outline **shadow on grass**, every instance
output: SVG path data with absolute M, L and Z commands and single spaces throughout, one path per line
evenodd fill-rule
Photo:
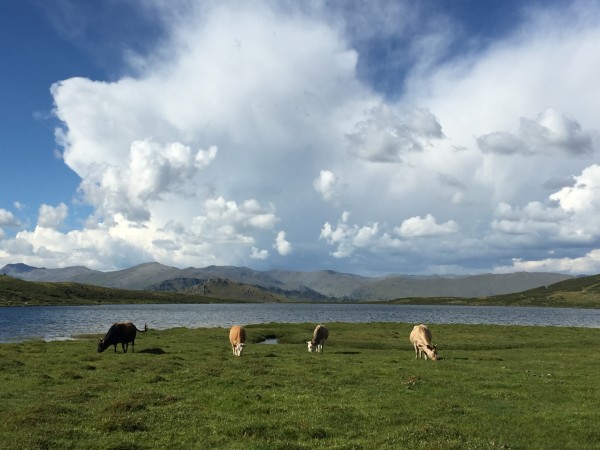
M 445 358 L 438 357 L 438 361 L 443 360 L 457 360 L 455 361 L 461 360 L 465 361 L 469 360 L 482 361 L 496 361 L 500 362 L 505 360 L 503 358 L 495 357 L 443 357 Z
M 337 351 L 332 353 L 337 354 L 352 355 L 361 354 L 361 352 L 357 351 Z
M 157 355 L 167 353 L 161 348 L 151 348 L 147 349 L 144 349 L 139 351 L 138 353 L 148 353 Z

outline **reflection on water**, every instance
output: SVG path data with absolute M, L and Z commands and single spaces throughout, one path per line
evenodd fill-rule
M 340 304 L 268 304 L 119 305 L 56 307 L 0 307 L 0 342 L 19 341 L 34 338 L 47 340 L 66 339 L 82 334 L 93 334 L 104 335 L 112 323 L 119 321 L 132 321 L 141 328 L 146 322 L 151 329 L 218 327 L 229 327 L 235 324 L 254 324 L 274 322 L 285 323 L 320 323 L 343 322 L 359 323 L 370 322 L 492 324 L 551 326 L 572 326 L 592 328 L 600 328 L 600 309 L 588 309 L 517 307 L 475 307 L 463 306 Z

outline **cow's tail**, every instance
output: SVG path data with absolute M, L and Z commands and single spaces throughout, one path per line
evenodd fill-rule
M 148 331 L 148 328 L 146 323 L 143 330 L 141 330 L 136 327 L 135 327 L 138 332 L 144 332 Z

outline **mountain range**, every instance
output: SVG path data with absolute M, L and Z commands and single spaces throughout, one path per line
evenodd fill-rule
M 565 274 L 521 272 L 502 274 L 459 275 L 439 276 L 388 275 L 379 277 L 369 277 L 326 270 L 306 272 L 278 270 L 260 271 L 244 267 L 226 266 L 190 267 L 182 269 L 153 262 L 138 265 L 127 269 L 107 272 L 97 271 L 81 266 L 52 269 L 34 267 L 20 263 L 7 265 L 0 269 L 0 273 L 27 281 L 72 282 L 112 288 L 183 293 L 193 295 L 206 295 L 217 291 L 222 299 L 228 291 L 263 296 L 284 297 L 289 300 L 319 301 L 326 300 L 347 300 L 351 301 L 384 300 L 412 297 L 457 297 L 470 298 L 509 294 L 550 285 L 573 277 Z

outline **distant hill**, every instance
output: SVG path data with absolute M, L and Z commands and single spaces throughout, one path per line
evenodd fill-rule
M 39 269 L 22 263 L 18 263 L 16 264 L 12 264 L 6 265 L 3 269 L 4 273 L 9 272 L 9 274 L 13 275 L 14 276 L 17 274 L 25 274 L 33 271 L 40 270 L 45 270 L 45 268 Z
M 316 301 L 322 301 L 320 294 L 297 291 L 295 297 L 288 292 L 280 293 L 224 279 L 213 278 L 196 283 L 192 281 L 182 281 L 183 284 L 177 285 L 177 292 L 170 290 L 160 291 L 130 290 L 102 287 L 70 282 L 31 282 L 5 275 L 0 276 L 0 306 L 55 305 L 69 305 L 177 303 L 254 302 L 269 302 L 305 300 L 312 295 L 318 295 Z M 470 298 L 460 297 L 423 297 L 401 298 L 385 302 L 403 304 L 441 304 L 464 305 L 537 306 L 600 308 L 600 275 L 574 278 L 549 285 L 516 293 L 494 296 Z
M 188 295 L 197 295 L 210 298 L 228 299 L 258 302 L 305 301 L 313 301 L 328 300 L 328 298 L 313 290 L 307 288 L 299 290 L 284 290 L 280 288 L 266 288 L 255 285 L 251 285 L 217 277 L 205 279 L 193 278 L 179 278 L 167 280 L 155 286 L 154 289 L 158 291 L 175 292 Z
M 448 277 L 434 276 L 424 277 L 392 276 L 372 281 L 354 290 L 350 295 L 350 299 L 391 300 L 395 298 L 406 297 L 443 297 L 441 296 L 471 298 L 492 296 L 519 292 L 533 288 L 550 285 L 557 282 L 573 278 L 565 275 L 550 273 L 538 273 L 518 272 L 506 274 L 488 274 Z
M 98 286 L 136 290 L 154 290 L 178 292 L 210 279 L 223 279 L 249 286 L 254 290 L 263 289 L 276 296 L 312 301 L 333 299 L 358 301 L 373 300 L 388 300 L 411 297 L 431 297 L 448 296 L 465 298 L 482 297 L 519 292 L 573 278 L 567 275 L 552 273 L 528 273 L 468 275 L 462 276 L 422 276 L 390 275 L 382 277 L 366 277 L 326 270 L 309 272 L 275 270 L 259 271 L 244 267 L 226 266 L 214 266 L 181 269 L 156 263 L 146 263 L 123 270 L 108 272 L 97 271 L 78 266 L 59 269 L 36 268 L 22 264 L 10 264 L 0 269 L 0 273 L 30 281 L 49 281 L 74 282 Z
M 356 290 L 373 281 L 374 279 L 351 274 L 337 272 L 329 270 L 306 272 L 297 272 L 277 270 L 272 270 L 265 273 L 282 284 L 282 288 L 287 289 L 299 289 L 307 287 L 329 297 L 341 298 L 346 297 L 351 297 Z
M 0 269 L 0 273 L 3 274 L 30 281 L 71 281 L 75 278 L 95 273 L 101 273 L 82 266 L 73 266 L 65 268 L 51 269 L 33 267 L 21 263 L 16 264 L 9 264 Z
M 600 275 L 595 275 L 591 276 L 574 278 L 555 283 L 548 286 L 532 289 L 522 292 L 498 296 L 494 299 L 505 304 L 545 306 L 581 307 L 600 308 Z
M 193 298 L 189 296 L 173 292 L 156 292 L 107 288 L 70 282 L 52 282 L 26 281 L 6 275 L 0 275 L 0 306 L 61 305 L 61 306 L 76 305 L 123 304 L 145 304 L 186 303 L 215 302 L 215 299 L 203 297 Z

